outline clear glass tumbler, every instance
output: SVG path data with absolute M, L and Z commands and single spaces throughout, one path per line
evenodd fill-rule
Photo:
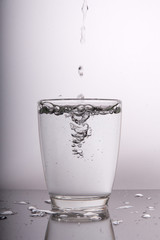
M 77 212 L 81 212 L 81 216 L 85 215 L 87 211 L 94 212 L 101 212 L 106 208 L 111 192 L 115 174 L 119 148 L 121 121 L 121 101 L 114 99 L 78 99 L 56 99 L 40 100 L 38 103 L 38 111 L 39 129 L 41 152 L 45 178 L 52 205 L 53 210 L 62 213 L 73 214 Z

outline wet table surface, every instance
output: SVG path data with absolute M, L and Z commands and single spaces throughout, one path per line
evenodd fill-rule
M 1 191 L 0 194 L 0 240 L 31 240 L 35 239 L 42 240 L 40 239 L 51 240 L 126 240 L 138 240 L 136 239 L 145 240 L 153 240 L 160 239 L 160 190 L 117 190 L 113 191 L 109 203 L 109 216 L 107 219 L 100 221 L 96 221 L 84 223 L 78 223 L 58 221 L 52 220 L 51 215 L 49 214 L 40 214 L 43 216 L 36 216 L 38 215 L 31 216 L 31 211 L 27 208 L 34 206 L 40 209 L 51 210 L 51 205 L 44 201 L 49 199 L 47 191 L 31 190 L 32 191 Z M 16 214 L 9 215 L 11 211 Z

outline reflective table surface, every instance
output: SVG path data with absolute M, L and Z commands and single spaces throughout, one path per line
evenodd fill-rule
M 49 198 L 47 191 L 32 190 L 30 191 L 0 191 L 0 240 L 32 240 L 36 239 L 41 240 L 92 240 L 138 240 L 136 239 L 145 240 L 153 240 L 160 239 L 160 190 L 117 190 L 113 191 L 109 203 L 109 212 L 106 218 L 98 221 L 94 218 L 92 222 L 73 222 L 61 221 L 61 219 L 54 220 L 50 213 L 51 207 L 50 203 L 46 202 Z M 44 211 L 34 212 L 34 208 L 44 210 Z

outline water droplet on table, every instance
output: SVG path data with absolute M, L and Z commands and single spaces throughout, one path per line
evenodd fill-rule
M 111 224 L 115 225 L 118 225 L 124 221 L 122 220 L 115 220 L 111 222 L 113 223 Z
M 29 202 L 23 201 L 17 201 L 13 203 L 23 205 L 25 205 L 29 204 Z
M 151 197 L 147 197 L 147 200 L 151 200 L 152 198 Z
M 51 199 L 49 199 L 47 200 L 43 201 L 48 204 L 51 204 Z
M 148 219 L 146 218 L 151 218 L 151 215 L 150 214 L 146 214 L 146 213 L 142 215 L 142 218 Z
M 62 214 L 61 213 L 60 218 L 67 218 L 68 216 L 64 214 Z
M 152 211 L 153 210 L 154 210 L 156 209 L 152 206 L 148 206 L 147 208 Z
M 35 209 L 37 208 L 33 206 L 29 206 L 28 209 L 31 210 Z
M 128 209 L 134 207 L 130 205 L 125 205 L 123 206 L 118 207 L 115 209 Z
M 139 193 L 135 194 L 135 197 L 143 197 L 143 194 Z
M 12 215 L 16 214 L 16 213 L 10 210 L 8 210 L 0 212 L 1 215 Z
M 38 213 L 33 213 L 29 216 L 34 217 L 44 217 L 46 214 L 44 212 L 40 212 Z
M 96 214 L 92 212 L 88 212 L 83 214 L 85 215 L 83 216 L 92 216 Z
M 0 216 L 0 220 L 4 220 L 8 218 L 5 216 Z
M 97 215 L 98 216 L 95 215 L 93 216 L 92 217 L 91 215 L 90 220 L 96 220 L 94 221 L 101 220 L 101 217 Z

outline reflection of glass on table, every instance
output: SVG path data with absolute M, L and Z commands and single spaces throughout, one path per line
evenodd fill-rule
M 115 240 L 115 238 L 110 218 L 108 212 L 106 213 L 106 217 L 104 220 L 92 222 L 78 222 L 77 218 L 77 222 L 57 221 L 53 219 L 52 220 L 52 215 L 49 219 L 45 237 L 45 240 L 69 240 L 80 240 L 84 239 L 93 240 Z

